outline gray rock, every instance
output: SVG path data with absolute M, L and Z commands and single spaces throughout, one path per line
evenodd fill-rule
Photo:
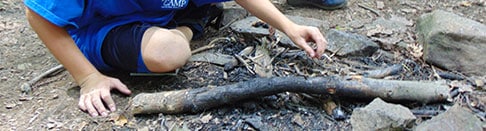
M 420 131 L 455 131 L 459 130 L 466 131 L 479 131 L 483 130 L 482 125 L 482 123 L 476 116 L 466 109 L 456 104 L 456 105 L 451 108 L 445 112 L 427 121 L 419 125 L 415 128 L 415 130 Z
M 244 19 L 237 21 L 234 23 L 230 25 L 231 29 L 236 32 L 244 35 L 255 36 L 262 36 L 269 35 L 269 29 L 267 28 L 257 27 L 253 27 L 254 23 L 261 21 L 261 20 L 254 16 L 251 16 Z M 287 16 L 289 19 L 298 24 L 302 25 L 313 26 L 319 28 L 323 34 L 325 30 L 329 29 L 329 22 L 324 21 L 312 18 L 309 18 L 297 16 Z M 294 43 L 283 33 L 279 31 L 278 30 L 278 34 L 282 37 L 280 43 L 285 46 L 291 46 L 296 47 Z
M 389 19 L 382 18 L 378 18 L 370 24 L 368 24 L 364 27 L 368 30 L 371 30 L 377 28 L 377 27 L 381 27 L 397 33 L 405 32 L 407 28 L 407 26 L 412 26 L 413 24 L 413 22 L 408 20 L 405 18 L 403 17 L 393 16 Z
M 250 14 L 250 13 L 240 6 L 233 1 L 229 2 L 225 2 L 223 8 L 224 9 L 223 14 L 223 18 L 221 22 L 222 25 L 225 26 L 231 24 L 231 23 L 245 18 L 249 16 Z
M 328 47 L 327 49 L 333 52 L 336 52 L 336 55 L 341 56 L 370 56 L 379 49 L 379 48 L 378 44 L 377 44 L 366 37 L 361 35 L 347 33 L 333 29 L 328 32 L 327 36 L 328 42 Z
M 417 30 L 419 41 L 423 45 L 424 51 L 423 57 L 425 61 L 429 63 L 444 69 L 461 72 L 468 75 L 479 75 L 481 76 L 486 75 L 486 55 L 483 54 L 486 52 L 486 26 L 478 22 L 447 12 L 439 10 L 437 10 L 422 16 L 418 19 L 416 31 Z
M 379 98 L 377 98 L 370 103 L 370 104 L 363 108 L 358 108 L 353 111 L 351 118 L 351 123 L 353 130 L 359 131 L 378 130 L 399 130 L 407 128 L 410 128 L 413 124 L 416 118 L 409 109 L 401 105 L 390 104 L 385 102 Z
M 214 53 L 204 52 L 202 53 L 196 54 L 190 57 L 189 61 L 195 62 L 194 61 L 202 62 L 206 62 L 219 65 L 224 65 L 228 63 L 236 63 L 238 62 L 234 56 L 217 53 Z
M 247 118 L 246 117 L 245 122 L 252 126 L 254 128 L 258 130 L 260 130 L 264 128 L 265 128 L 265 124 L 262 122 L 262 118 L 259 116 L 253 116 L 249 118 Z
M 392 14 L 391 18 L 387 19 L 383 18 L 378 18 L 369 24 L 365 25 L 366 35 L 372 39 L 372 40 L 377 42 L 380 43 L 381 47 L 386 50 L 391 50 L 395 48 L 399 42 L 406 40 L 407 35 L 406 33 L 407 29 L 413 25 L 413 22 L 403 17 L 393 16 Z

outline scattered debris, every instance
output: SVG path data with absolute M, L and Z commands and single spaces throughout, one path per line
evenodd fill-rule
M 109 116 L 111 117 L 110 120 L 111 121 L 115 124 L 113 125 L 122 126 L 123 126 L 128 123 L 128 121 L 127 117 L 122 114 L 118 113 L 114 113 Z
M 260 116 L 256 116 L 254 115 L 249 118 L 246 118 L 245 121 L 245 123 L 247 123 L 255 129 L 258 130 L 263 130 L 265 129 L 265 125 L 263 124 L 262 119 Z
M 261 43 L 261 44 L 256 47 L 255 56 L 252 60 L 255 62 L 254 67 L 255 73 L 261 77 L 263 77 L 267 78 L 272 77 L 273 69 L 272 60 L 269 53 L 268 45 L 272 44 L 265 38 L 262 38 Z
M 366 10 L 368 10 L 378 16 L 381 16 L 381 13 L 378 11 L 372 8 L 362 4 L 358 4 L 358 6 Z
M 202 53 L 196 54 L 190 57 L 189 61 L 195 62 L 194 61 L 202 62 L 206 62 L 216 64 L 222 66 L 223 66 L 228 63 L 236 63 L 238 62 L 235 57 L 231 56 L 232 55 L 227 55 L 218 53 L 214 53 L 204 52 Z
M 205 124 L 207 123 L 213 118 L 211 114 L 210 113 L 206 115 L 205 115 L 202 117 L 201 117 L 200 121 Z

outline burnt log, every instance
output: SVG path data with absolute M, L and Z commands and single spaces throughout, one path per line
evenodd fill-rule
M 372 99 L 378 97 L 387 101 L 404 101 L 425 103 L 438 102 L 444 102 L 450 97 L 448 85 L 429 82 L 386 80 L 366 78 L 360 76 L 350 77 L 328 76 L 324 77 L 315 77 L 311 78 L 299 77 L 285 77 L 263 78 L 256 78 L 251 80 L 228 85 L 213 87 L 209 86 L 200 88 L 161 92 L 157 93 L 142 93 L 137 95 L 131 100 L 129 110 L 134 114 L 164 113 L 168 114 L 185 113 L 194 113 L 199 112 L 222 105 L 234 103 L 246 99 L 271 95 L 284 92 L 290 92 L 314 94 L 331 94 L 336 96 L 363 99 Z

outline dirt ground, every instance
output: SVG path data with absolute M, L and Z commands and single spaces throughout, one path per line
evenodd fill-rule
M 323 111 L 319 105 L 303 100 L 298 94 L 286 93 L 245 101 L 195 114 L 167 115 L 163 114 L 143 115 L 132 117 L 126 119 L 115 116 L 105 118 L 99 117 L 93 118 L 78 109 L 77 105 L 79 94 L 79 89 L 66 71 L 58 73 L 37 83 L 29 93 L 23 94 L 19 86 L 58 64 L 28 25 L 24 15 L 24 7 L 21 0 L 0 0 L 0 130 L 50 129 L 57 130 L 124 130 L 128 129 L 151 130 L 174 130 L 178 129 L 203 130 L 293 130 L 347 130 L 351 129 L 349 119 L 335 121 Z M 329 11 L 303 7 L 291 7 L 285 4 L 285 0 L 275 0 L 273 1 L 285 14 L 319 19 L 330 22 L 329 28 L 337 28 L 352 32 L 361 33 L 365 32 L 363 26 L 380 17 L 388 18 L 392 16 L 403 17 L 414 23 L 420 15 L 436 9 L 442 9 L 477 21 L 484 24 L 486 20 L 486 4 L 484 0 L 413 0 L 401 1 L 379 0 L 349 0 L 347 8 L 342 10 Z M 125 73 L 111 73 L 118 77 L 135 93 L 129 97 L 114 92 L 114 97 L 120 111 L 114 114 L 123 114 L 130 98 L 141 92 L 154 92 L 190 88 L 195 88 L 210 85 L 222 85 L 250 79 L 256 77 L 248 73 L 244 67 L 238 67 L 231 71 L 225 72 L 223 67 L 205 63 L 190 62 L 186 65 L 177 76 L 153 77 L 130 77 Z M 431 75 L 432 70 L 429 65 L 423 63 L 421 59 L 411 57 L 410 52 L 398 48 L 387 51 L 398 56 L 393 58 L 333 58 L 340 60 L 354 60 L 363 65 L 380 67 L 384 65 L 399 63 L 409 60 L 408 64 L 415 63 L 418 72 L 412 73 L 405 73 L 393 79 L 412 80 L 435 80 Z M 237 52 L 248 45 L 239 43 L 223 43 L 215 49 L 226 54 Z M 227 30 L 211 32 L 205 39 L 196 43 L 206 43 L 217 37 L 238 37 Z M 348 116 L 354 107 L 362 106 L 364 104 L 351 100 L 341 102 Z M 347 75 L 350 70 L 326 74 Z M 414 26 L 409 26 L 407 31 L 414 35 Z M 408 44 L 416 44 L 415 36 L 413 36 Z M 379 12 L 377 14 L 363 7 L 368 7 Z M 196 48 L 202 44 L 195 44 L 192 48 Z M 439 107 L 443 105 L 428 105 L 434 107 Z M 274 63 L 279 66 L 286 63 Z M 335 68 L 340 68 L 341 64 L 337 64 Z

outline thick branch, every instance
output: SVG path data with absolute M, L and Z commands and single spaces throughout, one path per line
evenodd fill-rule
M 211 108 L 240 101 L 246 99 L 271 95 L 283 92 L 294 92 L 314 94 L 335 94 L 333 95 L 355 98 L 361 98 L 372 99 L 378 97 L 390 101 L 409 101 L 425 103 L 445 101 L 449 96 L 449 86 L 428 82 L 399 81 L 393 80 L 383 80 L 355 77 L 344 78 L 335 76 L 329 76 L 327 77 L 317 77 L 313 78 L 295 77 L 256 78 L 252 80 L 229 85 L 214 87 L 206 87 L 194 89 L 189 89 L 156 93 L 142 93 L 134 97 L 131 103 L 130 108 L 133 114 L 152 113 L 167 113 L 172 114 L 176 113 L 199 112 Z

